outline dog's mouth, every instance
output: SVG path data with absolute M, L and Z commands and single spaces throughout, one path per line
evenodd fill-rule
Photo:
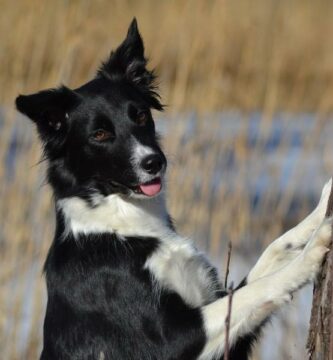
M 132 186 L 125 185 L 118 182 L 113 181 L 109 181 L 112 186 L 113 190 L 118 190 L 118 191 L 126 193 L 126 189 L 131 191 L 135 193 L 133 194 L 141 195 L 149 197 L 153 197 L 160 193 L 160 192 L 162 188 L 162 181 L 161 177 L 157 177 L 149 181 L 138 185 Z
M 145 195 L 146 196 L 151 197 L 155 196 L 161 191 L 162 187 L 162 182 L 160 177 L 158 177 L 150 181 L 140 184 L 135 187 L 133 187 L 133 191 L 137 194 Z

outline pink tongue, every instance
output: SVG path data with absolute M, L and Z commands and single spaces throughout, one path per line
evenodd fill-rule
M 148 196 L 153 196 L 159 193 L 161 189 L 161 183 L 160 181 L 155 183 L 149 184 L 145 184 L 139 185 L 139 187 L 142 192 L 143 193 Z

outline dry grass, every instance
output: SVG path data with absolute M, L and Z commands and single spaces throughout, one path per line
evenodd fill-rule
M 108 1 L 104 0 L 88 1 L 21 0 L 14 5 L 11 1 L 2 0 L 0 19 L 1 68 L 0 81 L 2 89 L 0 100 L 10 102 L 12 91 L 33 91 L 45 86 L 52 86 L 61 81 L 73 86 L 78 85 L 94 73 L 96 66 L 123 37 L 131 18 L 135 15 L 138 19 L 141 30 L 147 45 L 147 51 L 160 74 L 165 98 L 173 109 L 185 108 L 202 110 L 232 107 L 247 109 L 265 108 L 270 111 L 276 108 L 300 109 L 331 108 L 333 96 L 333 44 L 331 35 L 333 31 L 333 3 L 328 0 L 281 0 L 277 1 L 257 0 L 231 0 L 209 1 L 202 0 L 138 1 Z
M 1 357 L 5 359 L 36 359 L 39 353 L 44 293 L 43 281 L 40 275 L 53 227 L 52 218 L 53 212 L 49 189 L 43 185 L 43 166 L 35 166 L 41 153 L 30 123 L 17 118 L 13 108 L 13 100 L 18 93 L 28 93 L 63 82 L 74 87 L 91 77 L 100 61 L 122 40 L 132 16 L 136 15 L 153 66 L 158 69 L 164 101 L 171 106 L 167 109 L 168 115 L 184 110 L 195 110 L 202 114 L 193 137 L 184 144 L 183 138 L 187 131 L 186 123 L 181 121 L 173 123 L 173 136 L 166 139 L 165 146 L 171 156 L 170 187 L 170 204 L 172 213 L 179 221 L 182 232 L 207 239 L 207 243 L 201 242 L 213 254 L 220 254 L 222 236 L 237 244 L 238 239 L 259 238 L 260 243 L 273 238 L 284 226 L 282 220 L 294 189 L 293 184 L 274 210 L 275 222 L 261 234 L 262 223 L 255 223 L 251 217 L 251 207 L 246 195 L 247 162 L 263 150 L 259 148 L 249 149 L 245 138 L 248 110 L 258 109 L 262 111 L 262 135 L 270 129 L 272 115 L 277 110 L 301 111 L 310 110 L 318 113 L 317 127 L 307 140 L 304 149 L 304 158 L 318 147 L 326 115 L 333 107 L 333 3 L 328 0 L 288 0 L 164 1 L 145 0 L 137 1 L 22 0 L 18 1 L 0 0 L 0 103 L 5 111 L 4 122 L 0 126 L 0 242 L 0 341 Z M 218 159 L 228 154 L 231 147 L 235 149 L 236 162 L 244 176 L 235 182 L 235 193 L 230 193 L 228 188 L 222 185 L 211 195 L 211 180 Z M 239 109 L 244 117 L 244 131 L 222 142 L 218 136 L 220 123 L 205 120 L 204 113 L 231 108 Z M 9 177 L 6 163 L 13 133 L 17 131 L 20 148 L 16 156 L 15 173 Z M 31 316 L 31 327 L 26 330 L 27 338 L 22 340 L 22 323 L 27 314 Z M 272 212 L 269 195 L 262 205 L 261 214 Z M 324 153 L 322 160 L 328 172 L 333 168 L 329 155 Z M 287 147 L 282 145 L 278 153 L 287 157 Z M 19 352 L 19 343 L 26 343 Z M 199 186 L 195 181 L 201 179 Z

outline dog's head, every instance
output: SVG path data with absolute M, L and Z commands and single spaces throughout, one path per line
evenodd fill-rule
M 64 197 L 82 194 L 82 196 L 97 192 L 104 195 L 115 193 L 142 198 L 153 197 L 160 192 L 166 167 L 166 159 L 159 145 L 151 112 L 152 109 L 163 110 L 154 83 L 155 78 L 152 71 L 147 70 L 143 42 L 134 19 L 131 24 L 126 38 L 101 67 L 93 80 L 74 90 L 64 87 L 46 90 L 27 96 L 20 95 L 16 100 L 17 109 L 35 122 L 49 163 L 48 177 L 57 197 Z

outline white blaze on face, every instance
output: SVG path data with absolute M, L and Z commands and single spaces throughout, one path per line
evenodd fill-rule
M 139 181 L 138 188 L 141 194 L 136 194 L 135 196 L 153 197 L 157 195 L 161 192 L 162 186 L 161 174 L 159 173 L 153 175 L 144 170 L 141 165 L 143 160 L 152 155 L 156 155 L 158 154 L 155 150 L 148 146 L 143 145 L 133 136 L 131 137 L 132 147 L 132 155 L 130 160 L 137 177 Z
M 150 147 L 142 144 L 133 136 L 132 135 L 131 140 L 132 155 L 130 160 L 134 170 L 141 183 L 144 183 L 149 181 L 152 180 L 152 176 L 142 169 L 141 164 L 144 159 L 150 155 L 153 155 L 157 153 Z

